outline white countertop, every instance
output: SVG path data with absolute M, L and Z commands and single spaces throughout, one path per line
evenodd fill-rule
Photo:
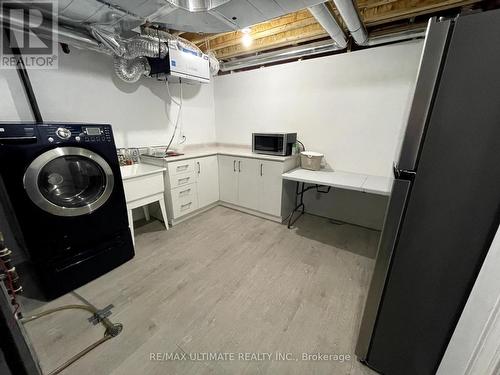
M 141 158 L 152 160 L 150 159 L 162 160 L 169 162 L 179 161 L 189 159 L 213 155 L 224 155 L 240 157 L 254 158 L 263 160 L 280 161 L 282 162 L 288 160 L 299 157 L 298 155 L 284 156 L 277 156 L 253 153 L 251 149 L 246 147 L 218 146 L 212 146 L 210 147 L 202 147 L 194 149 L 190 149 L 183 151 L 184 155 L 161 158 L 152 157 L 145 155 L 141 155 Z
M 282 178 L 288 180 L 333 187 L 381 195 L 390 195 L 391 192 L 393 179 L 388 177 L 368 175 L 342 171 L 323 170 L 315 171 L 297 168 L 282 174 Z
M 140 164 L 127 165 L 125 166 L 120 166 L 122 178 L 124 180 L 133 178 L 153 174 L 163 172 L 166 168 L 147 164 L 138 163 Z

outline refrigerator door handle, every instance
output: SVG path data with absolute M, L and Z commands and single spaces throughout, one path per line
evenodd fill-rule
M 375 266 L 372 277 L 369 290 L 366 301 L 357 344 L 355 352 L 358 357 L 361 361 L 365 361 L 368 355 L 371 339 L 373 334 L 382 296 L 384 289 L 387 276 L 393 255 L 393 251 L 396 246 L 399 232 L 403 219 L 411 186 L 411 181 L 399 179 L 396 179 L 393 186 L 391 196 L 386 214 L 381 238 L 379 243 Z
M 394 179 L 398 179 L 410 181 L 414 181 L 414 180 L 416 176 L 416 170 L 399 169 L 396 163 L 393 166 Z

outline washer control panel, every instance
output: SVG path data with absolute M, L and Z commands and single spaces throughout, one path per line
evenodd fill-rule
M 95 143 L 112 142 L 111 128 L 109 125 L 77 124 L 48 124 L 40 127 L 39 126 L 41 138 L 48 143 L 78 142 L 79 143 Z
M 71 138 L 71 132 L 69 129 L 62 127 L 61 127 L 56 130 L 56 135 L 61 139 L 67 140 L 67 139 Z

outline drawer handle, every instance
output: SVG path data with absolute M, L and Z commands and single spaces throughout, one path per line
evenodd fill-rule
M 178 171 L 180 171 L 188 169 L 189 165 L 190 164 L 186 164 L 186 165 L 177 166 L 176 169 Z
M 179 196 L 188 195 L 191 190 L 191 188 L 184 190 L 179 192 Z
M 178 179 L 178 183 L 180 184 L 187 183 L 189 181 L 190 177 L 186 177 L 184 178 Z
M 193 202 L 189 202 L 189 203 L 184 204 L 180 206 L 181 210 L 186 209 L 184 208 L 189 208 L 192 203 Z

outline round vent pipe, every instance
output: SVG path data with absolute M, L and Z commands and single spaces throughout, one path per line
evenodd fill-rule
M 368 40 L 368 34 L 364 25 L 360 18 L 356 7 L 352 0 L 333 0 L 335 5 L 346 25 L 356 44 L 361 45 L 365 45 Z
M 317 21 L 330 36 L 337 45 L 341 48 L 345 48 L 347 45 L 347 40 L 346 36 L 334 17 L 328 8 L 325 3 L 321 3 L 308 8 L 308 9 Z

